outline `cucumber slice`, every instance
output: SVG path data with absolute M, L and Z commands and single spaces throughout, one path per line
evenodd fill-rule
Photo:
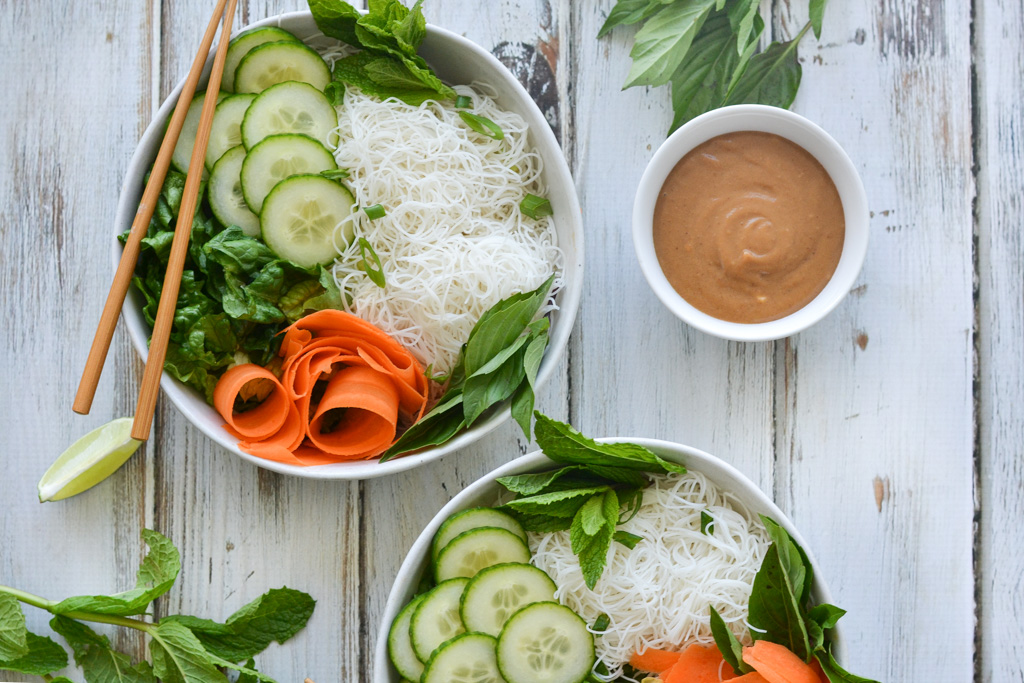
M 330 69 L 318 53 L 301 42 L 281 41 L 260 45 L 250 50 L 241 60 L 235 72 L 234 88 L 238 92 L 260 93 L 274 85 L 290 81 L 305 82 L 322 92 L 331 80 Z
M 422 678 L 422 683 L 505 683 L 497 667 L 496 654 L 496 639 L 488 635 L 477 633 L 468 633 L 450 640 L 439 648 L 429 660 Z
M 426 596 L 425 593 L 415 598 L 399 612 L 393 623 L 389 633 L 387 646 L 390 659 L 395 668 L 404 679 L 419 681 L 424 671 L 424 665 L 417 657 L 413 648 L 410 633 L 410 628 L 412 617 L 416 609 Z
M 555 583 L 543 570 L 528 564 L 509 563 L 496 565 L 482 570 L 470 580 L 461 598 L 460 615 L 467 630 L 497 636 L 511 616 L 528 604 L 554 601 Z
M 432 546 L 432 562 L 436 562 L 439 552 L 453 539 L 464 532 L 475 528 L 486 527 L 504 528 L 516 534 L 525 542 L 527 538 L 526 532 L 518 521 L 506 513 L 489 507 L 470 508 L 457 513 L 447 519 L 439 529 L 434 538 Z
M 336 247 L 351 242 L 354 233 L 351 220 L 341 226 L 342 221 L 350 216 L 355 200 L 351 193 L 341 184 L 318 175 L 297 175 L 278 183 L 264 200 L 260 217 L 260 223 L 263 240 L 277 255 L 303 267 L 329 263 L 335 259 L 338 252 Z
M 258 46 L 271 42 L 289 41 L 300 42 L 298 38 L 286 30 L 276 27 L 265 27 L 244 32 L 233 39 L 229 44 L 222 79 L 221 89 L 228 92 L 234 92 L 235 75 L 238 65 L 248 52 Z
M 202 92 L 195 95 L 187 111 L 179 136 L 172 154 L 172 163 L 175 168 L 182 173 L 187 173 L 200 121 L 202 107 L 206 93 Z M 218 103 L 227 95 L 221 92 L 218 96 Z M 203 179 L 209 175 L 204 167 Z
M 426 663 L 437 648 L 446 641 L 464 632 L 464 628 L 459 615 L 459 604 L 461 596 L 468 579 L 460 578 L 440 583 L 426 594 L 413 613 L 410 624 L 410 637 L 414 652 L 421 662 Z
M 255 95 L 249 94 L 236 94 L 224 98 L 218 102 L 212 123 L 205 161 L 207 169 L 212 171 L 213 166 L 221 157 L 228 150 L 241 144 L 241 123 L 250 104 L 255 99 Z
M 240 173 L 246 153 L 244 147 L 239 145 L 226 152 L 213 167 L 208 184 L 208 195 L 211 208 L 216 218 L 226 226 L 237 225 L 248 235 L 255 237 L 260 235 L 260 219 L 250 211 L 244 200 L 241 188 Z
M 259 142 L 270 135 L 290 133 L 304 134 L 326 145 L 329 134 L 338 126 L 337 112 L 323 93 L 308 84 L 296 82 L 287 82 L 268 88 L 257 97 L 250 106 L 243 120 L 241 130 L 243 144 L 250 150 Z
M 282 134 L 267 137 L 251 148 L 242 166 L 242 190 L 248 205 L 253 212 L 260 213 L 265 197 L 280 181 L 292 176 L 302 174 L 313 174 L 338 168 L 336 162 L 332 154 L 321 144 L 309 137 L 297 134 Z
M 438 582 L 457 577 L 471 578 L 484 568 L 499 564 L 512 562 L 525 564 L 530 562 L 531 555 L 526 543 L 514 533 L 506 529 L 494 527 L 481 527 L 464 532 L 457 536 L 440 551 L 434 569 Z
M 595 662 L 594 636 L 588 631 L 585 622 L 569 608 L 553 602 L 540 602 L 523 608 L 509 619 L 498 638 L 497 659 L 499 670 L 508 683 L 582 683 L 590 673 Z

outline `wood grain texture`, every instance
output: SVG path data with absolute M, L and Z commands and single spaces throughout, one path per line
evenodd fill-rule
M 977 204 L 978 340 L 977 406 L 980 426 L 977 448 L 980 488 L 980 535 L 976 559 L 979 607 L 977 681 L 1024 681 L 1024 646 L 1015 635 L 1024 632 L 1024 524 L 1024 363 L 1024 239 L 1020 227 L 1024 209 L 1024 111 L 1019 94 L 1024 86 L 1024 48 L 1019 37 L 1024 34 L 1024 10 L 1018 1 L 979 3 L 975 20 L 976 118 L 978 135 L 975 140 L 979 187 Z
M 851 671 L 885 681 L 919 680 L 923 661 L 944 680 L 967 681 L 973 676 L 973 616 L 972 550 L 973 508 L 972 224 L 970 18 L 966 4 L 830 3 L 821 46 L 807 40 L 803 49 L 804 79 L 794 109 L 820 123 L 847 149 L 867 184 L 872 217 L 870 249 L 856 290 L 823 322 L 782 344 L 780 348 L 776 500 L 804 533 L 822 563 L 839 604 L 850 611 L 844 622 Z M 773 23 L 776 35 L 794 35 L 806 20 L 806 3 L 796 2 Z M 875 500 L 876 480 L 881 482 L 881 502 Z

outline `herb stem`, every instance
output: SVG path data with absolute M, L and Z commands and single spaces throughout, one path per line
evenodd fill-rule
M 6 586 L 0 585 L 0 591 L 12 595 L 20 601 L 48 611 L 57 603 L 35 595 Z
M 129 617 L 123 617 L 111 615 L 97 614 L 89 612 L 84 612 L 72 611 L 61 615 L 76 620 L 108 624 L 131 628 L 145 632 L 153 636 L 155 628 L 153 624 Z

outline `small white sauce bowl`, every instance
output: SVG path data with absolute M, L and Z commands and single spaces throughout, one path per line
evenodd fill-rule
M 684 322 L 710 335 L 733 341 L 767 341 L 787 337 L 806 329 L 823 318 L 834 309 L 851 289 L 860 271 L 866 254 L 869 230 L 869 212 L 863 184 L 850 158 L 835 140 L 821 128 L 804 117 L 784 109 L 761 105 L 748 104 L 725 107 L 703 114 L 686 123 L 665 140 L 649 163 L 640 181 L 635 197 L 632 223 L 634 247 L 643 273 L 651 288 L 665 306 Z M 769 322 L 749 324 L 725 321 L 707 314 L 690 304 L 672 287 L 661 268 L 653 242 L 653 217 L 660 190 L 669 174 L 679 161 L 695 147 L 717 136 L 741 131 L 755 131 L 771 133 L 786 138 L 806 150 L 823 166 L 835 185 L 843 205 L 845 221 L 845 237 L 840 260 L 829 282 L 815 298 L 796 312 Z

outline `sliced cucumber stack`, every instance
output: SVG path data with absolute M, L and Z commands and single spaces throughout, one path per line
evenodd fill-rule
M 467 633 L 449 641 L 439 648 L 429 660 L 422 678 L 422 683 L 506 683 L 498 669 L 496 657 L 496 639 L 488 635 L 477 633 Z
M 495 636 L 499 635 L 508 619 L 526 605 L 538 602 L 549 602 L 554 600 L 556 585 L 544 571 L 528 564 L 510 563 L 496 565 L 482 570 L 469 581 L 461 598 L 460 615 L 467 630 Z
M 182 173 L 187 173 L 191 158 L 200 121 L 202 108 L 206 93 L 202 92 L 195 95 L 187 111 L 179 136 L 172 154 L 172 163 L 175 168 Z M 226 93 L 218 93 L 218 102 L 225 97 Z M 203 177 L 206 178 L 208 174 L 204 168 Z
M 260 45 L 272 42 L 288 41 L 299 42 L 298 38 L 286 30 L 276 27 L 263 27 L 244 32 L 233 39 L 229 44 L 223 74 L 221 89 L 228 92 L 234 92 L 235 73 L 239 64 L 249 51 Z
M 243 146 L 239 145 L 224 153 L 214 166 L 208 182 L 208 196 L 211 208 L 216 218 L 226 226 L 237 225 L 248 235 L 255 237 L 260 235 L 260 220 L 248 207 L 244 200 L 241 187 L 240 175 L 246 152 Z
M 250 209 L 257 213 L 261 211 L 265 197 L 279 182 L 294 175 L 319 173 L 323 171 L 336 169 L 337 165 L 333 156 L 323 145 L 309 137 L 297 134 L 282 134 L 267 137 L 251 148 L 243 163 L 241 173 L 243 194 Z
M 503 528 L 491 527 L 481 527 L 464 532 L 453 539 L 439 552 L 434 568 L 436 580 L 440 582 L 457 577 L 473 577 L 484 568 L 503 563 L 529 563 L 531 557 L 529 549 L 524 541 L 516 534 Z
M 331 80 L 330 69 L 317 52 L 300 42 L 287 40 L 259 45 L 249 50 L 238 64 L 235 74 L 233 87 L 238 92 L 260 93 L 277 84 L 294 81 L 307 83 L 317 89 L 322 91 Z
M 242 140 L 247 149 L 251 149 L 262 140 L 271 135 L 290 133 L 305 134 L 326 146 L 329 134 L 338 126 L 337 112 L 323 93 L 307 83 L 285 82 L 266 89 L 253 101 L 245 115 L 241 128 Z
M 330 263 L 337 255 L 337 248 L 353 240 L 353 229 L 351 221 L 342 222 L 351 215 L 355 199 L 343 185 L 322 176 L 306 174 L 294 176 L 278 183 L 264 200 L 259 218 L 263 240 L 274 253 L 303 267 Z
M 471 529 L 483 527 L 494 527 L 506 529 L 516 534 L 525 542 L 527 537 L 522 525 L 513 517 L 505 513 L 490 507 L 479 507 L 465 510 L 457 513 L 448 518 L 439 529 L 434 538 L 431 549 L 432 555 L 432 561 L 436 562 L 439 552 L 455 537 Z
M 255 99 L 255 95 L 249 94 L 236 94 L 224 98 L 218 102 L 212 123 L 205 161 L 207 169 L 212 171 L 214 165 L 226 151 L 241 144 L 241 123 L 250 104 Z
M 410 628 L 413 614 L 427 594 L 423 594 L 415 598 L 401 610 L 393 623 L 388 636 L 388 651 L 391 661 L 395 668 L 404 679 L 419 681 L 424 671 L 424 665 L 417 656 L 413 648 L 410 633 Z
M 424 595 L 422 600 L 415 609 L 411 618 L 409 630 L 413 650 L 421 662 L 426 663 L 437 648 L 446 641 L 464 632 L 464 626 L 459 615 L 459 604 L 462 593 L 468 580 L 463 578 L 459 578 L 440 583 Z
M 553 602 L 540 602 L 525 607 L 511 617 L 499 635 L 497 645 L 497 661 L 500 672 L 508 683 L 582 683 L 590 673 L 595 662 L 595 649 L 593 636 L 588 630 L 585 622 L 569 608 Z

